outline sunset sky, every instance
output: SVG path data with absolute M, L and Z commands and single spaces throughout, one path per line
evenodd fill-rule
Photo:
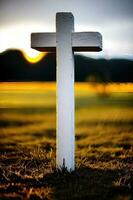
M 27 55 L 32 56 L 37 53 L 35 50 L 30 49 L 30 36 L 31 32 L 49 32 L 55 31 L 55 16 L 56 12 L 72 12 L 75 18 L 75 31 L 98 31 L 102 33 L 103 37 L 103 51 L 100 53 L 87 53 L 88 56 L 96 57 L 103 57 L 108 59 L 114 57 L 119 57 L 133 59 L 133 0 L 67 0 L 5 0 L 0 0 L 0 52 L 4 51 L 10 48 L 15 48 L 23 50 Z

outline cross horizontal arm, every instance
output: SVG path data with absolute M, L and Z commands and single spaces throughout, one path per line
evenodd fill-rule
M 56 51 L 56 34 L 54 33 L 32 33 L 31 36 L 31 48 L 41 51 L 54 52 Z
M 76 33 L 72 33 L 72 45 L 73 51 L 101 51 L 102 49 L 102 35 L 98 32 L 74 32 Z M 41 51 L 54 52 L 56 51 L 56 33 L 32 33 L 31 36 L 31 48 Z
M 100 33 L 96 32 L 74 32 L 76 33 L 72 33 L 72 46 L 73 50 L 78 52 L 79 51 L 101 51 L 102 49 L 102 37 Z

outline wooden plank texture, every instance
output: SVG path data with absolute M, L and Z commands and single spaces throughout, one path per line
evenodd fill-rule
M 57 102 L 56 106 L 57 110 L 57 116 L 56 120 L 57 126 L 56 154 L 57 158 L 56 162 L 57 168 L 59 168 L 66 167 L 68 171 L 74 170 L 75 168 L 75 136 L 74 125 L 75 127 L 74 116 L 75 112 L 74 111 L 74 56 L 72 50 L 72 34 L 71 34 L 74 28 L 74 18 L 72 14 L 73 13 L 57 13 L 56 18 L 56 29 L 57 33 L 56 37 L 57 51 L 56 55 L 57 61 L 57 74 L 56 72 L 57 78 Z
M 73 51 L 79 52 L 82 51 L 101 51 L 102 49 L 102 35 L 98 32 L 73 32 L 72 35 L 72 45 Z M 56 50 L 56 33 L 32 33 L 31 38 L 31 47 L 35 49 L 40 51 L 55 52 Z

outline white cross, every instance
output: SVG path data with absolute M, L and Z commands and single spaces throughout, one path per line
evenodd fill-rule
M 56 33 L 32 33 L 31 38 L 31 47 L 40 51 L 56 52 L 57 72 L 56 74 L 57 78 L 57 93 L 56 91 L 57 97 L 56 106 L 57 116 L 56 121 L 57 125 L 56 154 L 56 164 L 57 168 L 66 167 L 69 172 L 75 169 L 75 132 L 74 127 L 75 122 L 74 117 L 75 113 L 74 92 L 74 51 L 102 51 L 102 37 L 100 33 L 96 32 L 74 32 L 74 18 L 72 13 L 68 13 L 56 13 Z

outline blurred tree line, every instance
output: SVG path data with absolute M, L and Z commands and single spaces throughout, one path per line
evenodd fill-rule
M 25 60 L 22 53 L 20 51 L 16 50 L 9 50 L 5 52 L 0 54 L 0 81 L 55 81 L 56 79 L 56 59 L 55 54 L 47 54 L 40 62 L 33 64 L 32 64 Z M 95 83 L 99 82 L 105 84 L 109 82 L 133 82 L 133 61 L 124 59 L 113 59 L 109 60 L 103 59 L 94 59 L 79 55 L 75 55 L 75 80 L 79 82 L 86 81 L 92 82 Z

